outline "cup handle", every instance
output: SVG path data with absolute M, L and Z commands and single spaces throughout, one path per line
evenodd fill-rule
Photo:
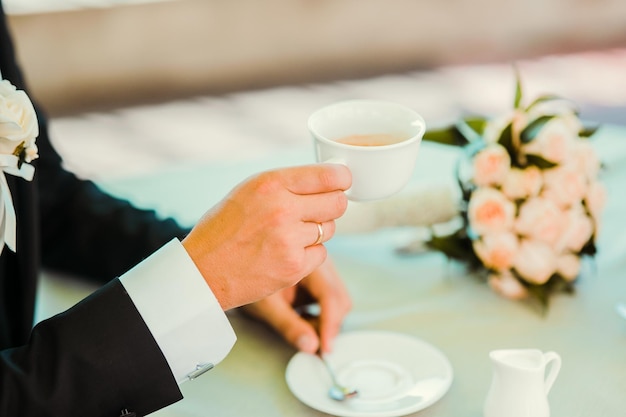
M 336 157 L 332 158 L 330 158 L 324 161 L 323 162 L 323 163 L 340 164 L 346 166 L 347 166 L 345 159 Z
M 321 163 L 324 163 L 339 164 L 343 165 L 347 167 L 348 166 L 346 160 L 342 158 L 337 157 L 333 157 L 326 160 Z M 348 198 L 348 199 L 352 199 L 352 196 L 351 189 L 347 189 L 349 190 L 345 190 L 345 193 Z
M 551 363 L 549 371 L 545 379 L 545 392 L 547 396 L 552 387 L 560 370 L 561 366 L 561 357 L 555 352 L 550 351 L 544 354 L 544 363 L 547 365 Z

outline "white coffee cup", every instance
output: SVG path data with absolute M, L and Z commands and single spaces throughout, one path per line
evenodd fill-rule
M 316 157 L 318 162 L 340 163 L 346 165 L 352 173 L 352 187 L 345 192 L 349 199 L 355 201 L 364 201 L 386 198 L 398 192 L 409 182 L 414 170 L 421 141 L 426 129 L 424 120 L 419 114 L 407 107 L 396 103 L 377 100 L 349 100 L 335 103 L 317 110 L 309 118 L 308 127 L 314 139 Z

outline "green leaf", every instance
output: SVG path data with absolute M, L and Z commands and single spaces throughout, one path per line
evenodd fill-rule
M 17 168 L 20 169 L 25 160 L 26 156 L 26 150 L 25 143 L 23 140 L 14 150 L 12 154 L 18 158 Z
M 455 126 L 451 126 L 441 129 L 435 129 L 427 130 L 423 136 L 423 140 L 451 146 L 464 146 L 469 143 L 465 137 L 459 133 Z
M 515 66 L 514 64 L 514 68 L 516 83 L 515 91 L 514 108 L 518 110 L 521 106 L 522 96 L 522 92 L 521 79 L 519 71 L 516 64 Z
M 525 127 L 520 134 L 520 139 L 522 143 L 528 143 L 534 140 L 544 126 L 551 120 L 557 116 L 553 115 L 544 115 L 534 120 Z
M 527 165 L 530 165 L 535 166 L 541 169 L 549 169 L 554 167 L 558 165 L 557 163 L 552 162 L 545 159 L 540 156 L 532 154 L 528 154 L 526 155 Z
M 543 316 L 547 313 L 549 306 L 549 291 L 546 286 L 534 285 L 528 285 L 527 288 L 528 292 L 533 299 L 537 302 L 540 310 L 541 315 Z
M 427 242 L 427 246 L 431 248 L 439 251 L 452 258 L 464 261 L 467 261 L 474 256 L 471 242 L 462 229 L 459 229 L 458 231 L 450 235 L 440 236 L 434 236 Z
M 542 103 L 550 101 L 561 100 L 568 100 L 565 98 L 557 95 L 551 94 L 546 94 L 538 97 L 530 104 L 526 107 L 526 111 L 530 110 L 534 107 Z
M 550 297 L 557 293 L 563 293 L 571 295 L 575 293 L 574 282 L 568 281 L 558 274 L 553 274 L 547 282 L 541 285 L 529 283 L 519 276 L 516 271 L 513 271 L 514 274 L 526 288 L 530 295 L 529 302 L 536 303 L 534 307 L 538 308 L 541 315 L 545 316 L 548 310 L 550 301 Z
M 517 161 L 517 151 L 513 143 L 512 128 L 512 123 L 509 123 L 505 129 L 502 132 L 497 142 L 506 149 L 510 157 L 513 164 Z
M 599 128 L 599 125 L 594 125 L 592 126 L 588 125 L 584 125 L 580 131 L 579 132 L 579 136 L 585 138 L 591 137 L 592 135 L 596 133 Z
M 437 129 L 430 129 L 426 131 L 423 140 L 451 146 L 464 146 L 475 141 L 482 140 L 482 134 L 488 121 L 483 117 L 477 116 L 475 117 L 468 117 L 452 125 Z
M 597 253 L 597 248 L 595 244 L 595 235 L 590 238 L 590 239 L 584 246 L 581 250 L 579 254 L 593 256 Z
M 470 128 L 477 133 L 477 134 L 482 136 L 485 130 L 488 120 L 483 117 L 469 117 L 464 119 L 464 123 Z

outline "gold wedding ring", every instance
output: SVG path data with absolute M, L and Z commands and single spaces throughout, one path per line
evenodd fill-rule
M 312 245 L 313 246 L 320 244 L 322 241 L 324 236 L 324 232 L 323 227 L 321 223 L 316 223 L 318 230 L 318 236 L 316 240 Z

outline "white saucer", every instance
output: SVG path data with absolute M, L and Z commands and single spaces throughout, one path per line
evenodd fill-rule
M 338 403 L 327 396 L 331 381 L 326 369 L 317 356 L 303 353 L 296 353 L 288 364 L 286 371 L 286 381 L 289 388 L 299 400 L 310 407 L 329 414 L 342 417 L 396 417 L 406 415 L 428 407 L 440 399 L 448 390 L 452 382 L 453 374 L 451 364 L 445 355 L 435 347 L 421 340 L 408 335 L 383 331 L 357 331 L 339 335 L 334 344 L 333 352 L 327 355 L 327 360 L 333 368 L 340 383 L 355 388 L 359 391 L 359 397 Z

